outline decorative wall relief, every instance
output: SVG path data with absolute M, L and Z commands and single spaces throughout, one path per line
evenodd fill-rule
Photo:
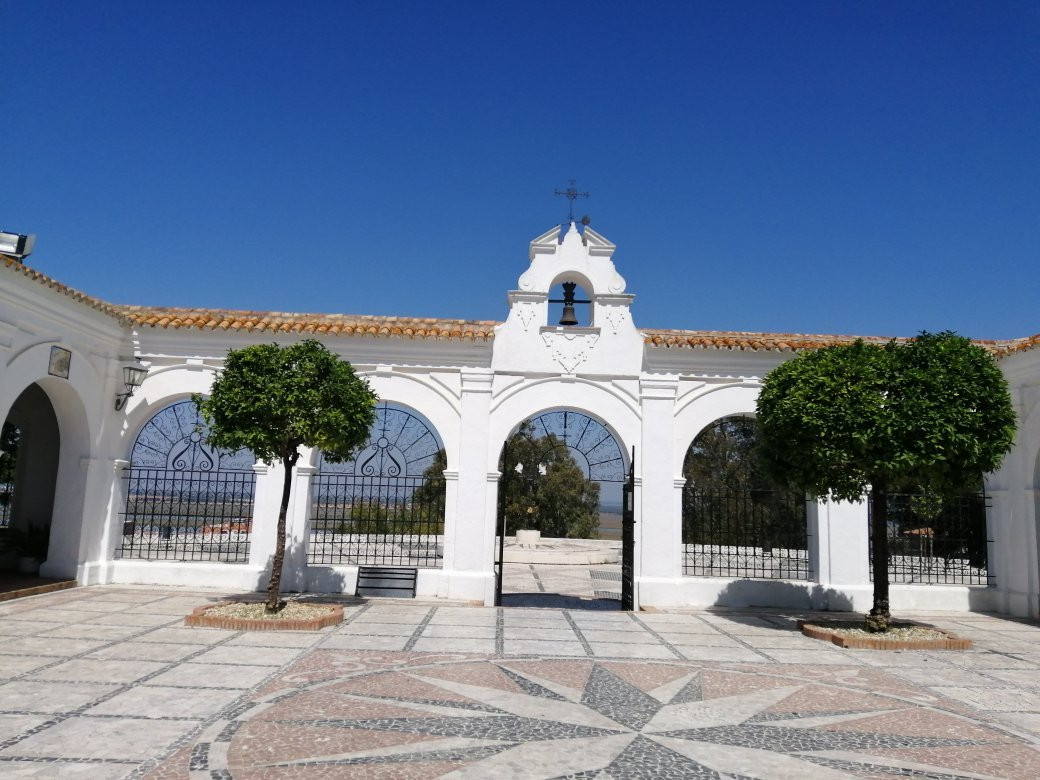
M 522 325 L 525 332 L 529 329 L 529 325 L 534 318 L 536 313 L 536 308 L 534 304 L 526 302 L 522 302 L 515 305 L 518 317 Z
M 607 309 L 605 316 L 605 318 L 613 334 L 617 334 L 621 325 L 625 319 L 625 314 L 623 310 L 617 307 L 612 307 Z
M 564 331 L 544 331 L 542 336 L 546 346 L 550 349 L 552 358 L 562 367 L 565 373 L 574 373 L 576 368 L 588 359 L 589 353 L 599 339 L 599 333 Z

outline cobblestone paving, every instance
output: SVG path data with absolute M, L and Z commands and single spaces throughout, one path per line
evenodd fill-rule
M 967 652 L 842 650 L 796 632 L 796 615 L 779 611 L 639 613 L 570 609 L 484 609 L 449 604 L 390 601 L 348 604 L 344 624 L 318 632 L 244 632 L 186 628 L 182 618 L 194 607 L 223 593 L 105 586 L 58 592 L 0 604 L 0 777 L 166 779 L 412 777 L 641 778 L 1035 778 L 1040 759 L 1040 625 L 970 613 L 913 616 L 972 639 L 977 647 Z

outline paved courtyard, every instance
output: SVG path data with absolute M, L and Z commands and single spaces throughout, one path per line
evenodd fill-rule
M 952 652 L 843 650 L 796 633 L 796 615 L 780 611 L 639 613 L 574 608 L 584 603 L 575 595 L 565 608 L 485 608 L 404 601 L 349 603 L 344 624 L 319 632 L 242 632 L 184 627 L 183 615 L 221 593 L 105 586 L 61 591 L 0 604 L 0 777 L 78 778 L 341 778 L 346 777 L 579 778 L 1036 778 L 1040 760 L 1040 625 L 972 613 L 916 616 L 975 641 L 974 651 Z

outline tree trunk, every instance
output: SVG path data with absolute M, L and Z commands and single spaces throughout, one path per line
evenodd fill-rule
M 886 632 L 890 625 L 889 596 L 889 565 L 887 483 L 881 479 L 873 479 L 870 499 L 871 503 L 871 534 L 872 538 L 871 553 L 873 572 L 873 606 L 867 618 L 867 630 L 875 632 Z
M 298 454 L 291 457 L 283 457 L 284 480 L 277 525 L 277 536 L 265 610 L 268 614 L 278 612 L 286 605 L 279 600 L 280 592 L 280 583 L 284 559 L 286 536 L 286 519 L 291 487 L 293 468 L 298 458 Z

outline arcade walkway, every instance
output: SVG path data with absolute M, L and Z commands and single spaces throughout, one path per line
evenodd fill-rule
M 0 776 L 48 778 L 411 778 L 445 776 L 461 778 L 850 778 L 1034 778 L 1040 759 L 1040 625 L 976 614 L 920 615 L 975 641 L 975 650 L 961 652 L 852 652 L 806 638 L 795 631 L 795 615 L 777 611 L 656 613 L 569 609 L 489 608 L 398 601 L 350 602 L 343 625 L 319 632 L 240 632 L 184 627 L 183 616 L 218 593 L 106 586 L 67 590 L 0 603 Z

